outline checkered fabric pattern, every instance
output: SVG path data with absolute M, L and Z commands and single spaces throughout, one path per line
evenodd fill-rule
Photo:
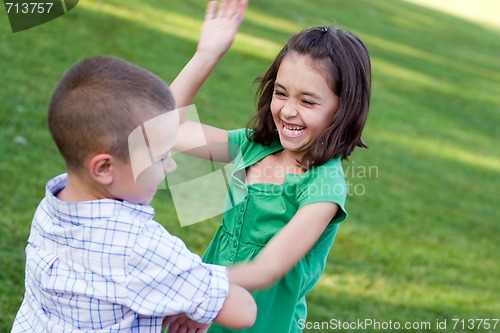
M 152 207 L 108 199 L 76 203 L 70 203 L 59 200 L 55 195 L 66 186 L 67 175 L 63 174 L 51 180 L 46 186 L 46 196 L 38 207 L 33 220 L 26 253 L 25 296 L 15 320 L 12 332 L 161 332 L 162 317 L 184 312 L 193 320 L 206 323 L 214 319 L 227 297 L 229 286 L 226 267 L 204 264 L 198 256 L 190 252 L 179 238 L 172 236 L 159 224 L 153 220 L 154 211 Z

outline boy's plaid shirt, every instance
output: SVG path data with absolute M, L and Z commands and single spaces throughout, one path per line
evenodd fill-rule
M 203 264 L 200 257 L 190 252 L 181 240 L 171 235 L 159 224 L 153 220 L 154 211 L 152 207 L 107 199 L 69 204 L 54 197 L 66 185 L 67 175 L 63 174 L 51 180 L 46 186 L 46 196 L 39 205 L 34 217 L 26 251 L 26 289 L 23 302 L 16 317 L 12 332 L 63 332 L 70 331 L 123 332 L 160 332 L 163 316 L 185 312 L 191 319 L 201 322 L 209 322 L 215 318 L 227 297 L 229 286 L 226 267 Z

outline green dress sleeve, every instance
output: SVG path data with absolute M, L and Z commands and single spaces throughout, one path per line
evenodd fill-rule
M 339 207 L 339 211 L 331 222 L 335 223 L 339 223 L 343 221 L 347 218 L 347 213 L 344 206 L 347 194 L 347 188 L 341 164 L 340 159 L 333 159 L 323 165 L 312 169 L 307 172 L 307 178 L 300 188 L 298 196 L 298 209 L 308 204 L 322 202 L 331 202 L 336 203 Z
M 228 154 L 231 160 L 235 160 L 238 155 L 240 155 L 241 151 L 241 150 L 245 148 L 245 143 L 247 140 L 246 132 L 247 134 L 248 130 L 244 128 L 241 129 L 228 131 Z

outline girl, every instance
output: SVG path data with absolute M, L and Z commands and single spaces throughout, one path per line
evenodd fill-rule
M 306 30 L 292 37 L 278 55 L 265 74 L 258 79 L 258 110 L 247 129 L 229 131 L 184 121 L 182 116 L 176 150 L 193 151 L 193 147 L 206 147 L 196 150 L 196 156 L 221 162 L 234 162 L 226 203 L 234 203 L 225 210 L 223 220 L 204 256 L 205 262 L 229 266 L 229 277 L 232 282 L 252 291 L 258 307 L 256 324 L 245 332 L 268 333 L 300 332 L 306 317 L 305 295 L 315 284 L 323 272 L 326 258 L 340 224 L 347 216 L 344 206 L 347 191 L 340 160 L 348 157 L 356 146 L 366 147 L 360 137 L 368 114 L 371 82 L 370 60 L 366 49 L 360 39 L 351 33 L 328 27 L 319 27 Z M 199 89 L 224 53 L 229 49 L 247 6 L 246 0 L 222 0 L 217 11 L 215 1 L 209 4 L 196 53 L 172 84 L 171 88 L 179 107 L 190 105 Z M 213 324 L 208 332 L 231 332 Z

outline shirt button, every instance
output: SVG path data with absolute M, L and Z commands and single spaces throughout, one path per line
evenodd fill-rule
M 235 233 L 236 237 L 239 237 L 240 233 L 238 229 Z
M 233 244 L 233 247 L 236 248 L 237 247 L 237 243 L 236 240 Z

